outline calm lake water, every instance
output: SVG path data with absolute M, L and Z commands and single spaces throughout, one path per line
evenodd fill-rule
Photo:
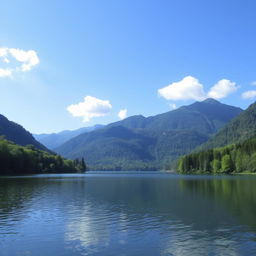
M 0 178 L 0 256 L 8 256 L 54 256 L 99 255 L 103 256 L 124 255 L 152 256 L 163 255 L 188 256 L 195 255 L 243 255 L 247 256 L 256 255 L 256 176 L 238 176 L 234 177 L 222 176 L 180 176 L 171 174 L 155 173 L 122 173 L 118 174 L 108 173 L 89 173 L 84 175 L 42 175 L 27 177 Z

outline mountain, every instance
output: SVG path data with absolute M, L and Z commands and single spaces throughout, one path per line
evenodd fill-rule
M 37 141 L 31 134 L 20 125 L 14 122 L 8 120 L 5 116 L 1 115 L 0 116 L 0 136 L 4 136 L 5 139 L 13 142 L 19 145 L 24 146 L 30 144 L 34 146 L 38 149 L 48 151 L 48 149 Z
M 137 129 L 141 128 L 149 130 L 157 131 L 157 132 L 169 130 L 182 130 L 187 129 L 197 131 L 204 134 L 212 134 L 216 132 L 228 122 L 242 112 L 242 109 L 224 104 L 221 103 L 213 99 L 209 98 L 204 101 L 200 102 L 196 102 L 188 106 L 184 106 L 172 111 L 154 116 L 146 118 L 142 116 L 135 116 L 129 117 L 124 120 L 108 125 L 111 126 L 123 126 L 127 128 Z
M 48 148 L 53 150 L 53 149 L 58 147 L 64 143 L 72 138 L 77 136 L 83 133 L 88 132 L 99 129 L 105 126 L 101 125 L 96 125 L 94 126 L 89 127 L 85 127 L 75 130 L 66 130 L 58 133 L 46 134 L 33 134 L 33 135 L 35 138 L 37 140 Z
M 198 151 L 219 147 L 234 143 L 242 142 L 252 137 L 256 136 L 256 103 L 252 104 L 244 111 L 229 123 L 214 136 L 208 141 L 204 144 L 200 146 L 197 150 Z
M 82 134 L 68 141 L 54 150 L 60 154 L 69 158 L 84 157 L 88 165 L 93 169 L 143 169 L 166 168 L 180 156 L 188 153 L 196 147 L 207 141 L 208 139 L 228 122 L 242 112 L 242 109 L 224 104 L 212 99 L 208 99 L 202 102 L 196 102 L 188 106 L 184 106 L 178 109 L 165 113 L 147 118 L 140 115 L 129 117 L 124 120 L 113 123 L 108 125 L 102 129 L 87 133 Z

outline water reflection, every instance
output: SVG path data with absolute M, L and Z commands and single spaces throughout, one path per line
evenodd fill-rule
M 0 249 L 4 249 L 4 255 L 24 255 L 28 252 L 33 255 L 157 255 L 256 255 L 255 243 L 256 223 L 254 218 L 256 211 L 256 179 L 245 177 L 219 177 L 179 176 L 156 174 L 136 175 L 98 175 L 81 176 L 63 176 L 35 178 L 13 179 L 0 180 Z

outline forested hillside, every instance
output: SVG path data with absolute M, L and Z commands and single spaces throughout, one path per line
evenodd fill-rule
M 256 136 L 256 103 L 252 104 L 248 108 L 235 118 L 222 129 L 214 136 L 207 142 L 198 148 L 198 151 L 204 150 L 212 148 L 224 146 L 233 143 L 242 142 L 245 140 L 253 137 Z
M 51 154 L 47 152 L 40 150 L 36 149 L 33 145 L 24 146 L 20 146 L 9 141 L 1 139 L 0 142 L 0 175 L 13 175 L 41 173 L 53 173 L 60 172 L 58 173 L 69 172 L 84 172 L 86 169 L 86 167 L 83 159 L 74 161 L 65 159 L 58 155 Z
M 19 145 L 24 146 L 29 144 L 33 145 L 37 148 L 43 150 L 48 151 L 48 149 L 37 141 L 31 134 L 20 125 L 14 122 L 8 120 L 5 116 L 1 115 L 0 116 L 0 136 L 5 138 L 5 139 L 13 142 Z
M 234 144 L 227 146 L 191 154 L 184 156 L 179 160 L 178 167 L 178 171 L 182 173 L 193 173 L 197 172 L 218 173 L 230 173 L 234 172 L 238 173 L 245 172 L 256 172 L 256 137 L 254 137 L 245 141 L 241 143 Z

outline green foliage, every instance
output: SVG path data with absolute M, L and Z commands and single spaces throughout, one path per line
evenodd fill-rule
M 24 146 L 20 146 L 9 141 L 1 139 L 0 142 L 0 175 L 15 175 L 32 173 L 59 172 L 83 172 L 87 169 L 83 158 L 80 160 L 76 159 L 75 161 L 64 159 L 61 156 L 48 153 L 48 152 L 36 149 L 33 145 Z
M 122 169 L 126 170 L 163 168 L 169 169 L 174 167 L 178 158 L 182 155 L 189 153 L 199 145 L 207 141 L 210 135 L 218 131 L 217 130 L 242 111 L 241 109 L 222 104 L 212 99 L 209 99 L 203 102 L 197 102 L 191 105 L 159 115 L 146 118 L 142 116 L 135 116 L 129 117 L 121 121 L 113 123 L 100 130 L 82 134 L 70 140 L 56 149 L 56 152 L 65 157 L 73 159 L 79 157 L 85 157 L 90 169 L 103 169 L 116 170 Z M 210 168 L 206 161 L 203 168 L 206 170 Z
M 232 171 L 232 161 L 230 155 L 227 154 L 222 157 L 221 165 L 221 169 L 224 173 L 228 173 Z
M 182 173 L 192 173 L 199 172 L 216 173 L 247 172 L 256 172 L 256 137 L 255 137 L 240 143 L 223 147 L 200 152 L 187 155 L 180 158 L 178 165 L 178 171 Z
M 216 159 L 214 159 L 212 163 L 212 166 L 213 172 L 217 172 L 216 173 L 220 171 L 221 169 L 221 164 L 220 160 Z

